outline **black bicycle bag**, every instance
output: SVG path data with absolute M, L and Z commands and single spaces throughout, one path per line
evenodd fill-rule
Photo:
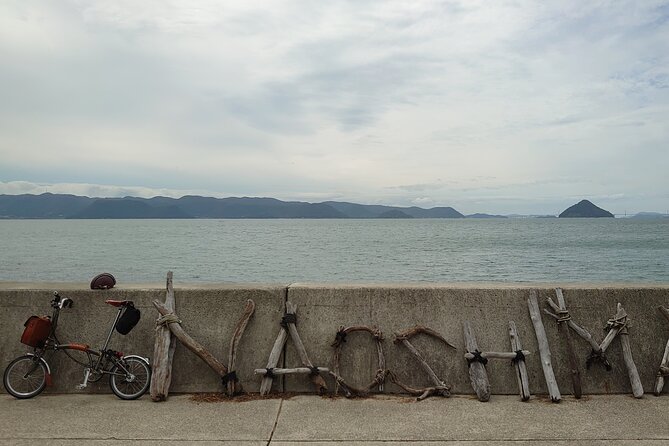
M 123 312 L 123 313 L 116 324 L 115 328 L 121 335 L 126 335 L 136 326 L 140 319 L 141 314 L 139 309 L 135 308 L 132 304 L 128 304 Z

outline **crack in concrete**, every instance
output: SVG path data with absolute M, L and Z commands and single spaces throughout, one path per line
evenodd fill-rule
M 274 425 L 271 432 L 266 446 L 268 446 L 271 444 L 273 436 L 278 425 L 279 419 L 281 412 L 284 399 L 282 399 L 280 403 Z

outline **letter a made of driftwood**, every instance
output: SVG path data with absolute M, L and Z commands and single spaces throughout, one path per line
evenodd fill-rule
M 261 395 L 265 395 L 270 392 L 274 376 L 285 374 L 300 374 L 307 373 L 320 395 L 327 390 L 327 385 L 320 373 L 328 373 L 329 369 L 318 367 L 314 367 L 309 359 L 296 327 L 297 318 L 296 315 L 297 306 L 287 300 L 286 305 L 286 312 L 282 318 L 280 331 L 272 349 L 265 369 L 256 369 L 255 373 L 264 375 L 260 390 Z M 287 339 L 289 333 L 291 338 L 304 367 L 291 369 L 277 369 L 276 366 Z
M 421 389 L 416 389 L 404 384 L 398 379 L 396 375 L 388 371 L 387 373 L 391 381 L 407 392 L 417 396 L 417 400 L 420 401 L 433 395 L 446 397 L 450 396 L 450 386 L 446 385 L 444 381 L 439 378 L 420 353 L 408 339 L 420 333 L 425 334 L 441 341 L 448 347 L 455 349 L 457 348 L 437 332 L 427 327 L 418 325 L 399 333 L 396 333 L 394 343 L 398 344 L 401 343 L 414 355 L 421 365 L 423 369 L 428 375 L 434 386 Z
M 530 315 L 534 328 L 538 344 L 541 362 L 544 375 L 551 400 L 556 403 L 561 402 L 561 396 L 552 366 L 550 349 L 541 316 L 537 299 L 537 292 L 531 289 L 528 305 Z
M 669 377 L 669 340 L 668 340 L 665 348 L 663 357 L 658 371 L 656 376 L 656 380 L 654 388 L 654 393 L 657 397 L 661 395 L 665 382 L 665 377 Z M 658 309 L 665 317 L 669 322 L 669 310 L 661 305 Z
M 150 392 L 151 399 L 156 402 L 167 400 L 169 389 L 171 383 L 172 363 L 174 352 L 176 345 L 176 339 L 169 329 L 165 324 L 160 324 L 156 328 Z M 175 299 L 173 285 L 173 272 L 168 271 L 166 281 L 166 298 L 164 306 L 169 313 L 174 313 L 175 309 Z
M 382 393 L 386 375 L 385 358 L 382 345 L 383 337 L 382 332 L 376 327 L 364 326 L 360 326 L 340 327 L 336 334 L 332 347 L 334 347 L 333 360 L 333 365 L 334 371 L 328 373 L 335 379 L 335 396 L 338 392 L 341 386 L 348 398 L 354 395 L 362 396 L 367 395 L 374 387 L 378 386 L 378 390 Z M 378 367 L 374 379 L 367 385 L 363 388 L 356 388 L 346 383 L 340 374 L 340 367 L 341 351 L 344 343 L 346 343 L 348 334 L 355 332 L 368 332 L 375 341 L 377 349 L 378 361 Z
M 626 312 L 620 303 L 618 303 L 616 313 L 607 323 L 608 333 L 600 347 L 604 353 L 615 337 L 619 337 L 623 353 L 623 357 L 628 373 L 634 397 L 637 398 L 642 398 L 644 392 L 636 366 L 633 360 L 629 338 L 629 334 L 628 330 L 630 321 Z

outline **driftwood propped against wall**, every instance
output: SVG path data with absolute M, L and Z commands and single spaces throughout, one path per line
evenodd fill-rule
M 420 401 L 432 395 L 446 397 L 450 396 L 450 386 L 446 385 L 436 374 L 425 360 L 417 349 L 410 343 L 409 339 L 414 336 L 421 333 L 425 334 L 441 341 L 448 347 L 455 349 L 457 348 L 437 332 L 427 327 L 418 325 L 402 332 L 396 333 L 394 343 L 397 344 L 401 343 L 414 355 L 435 386 L 421 389 L 416 389 L 402 383 L 393 372 L 387 372 L 390 380 L 407 392 L 417 396 L 417 400 Z
M 383 339 L 383 333 L 376 327 L 364 326 L 351 326 L 347 327 L 341 326 L 337 332 L 332 347 L 334 347 L 333 360 L 333 365 L 334 371 L 329 374 L 335 379 L 335 396 L 338 392 L 340 387 L 343 387 L 347 397 L 353 396 L 354 394 L 360 396 L 368 394 L 374 387 L 378 386 L 379 391 L 383 391 L 385 379 L 387 374 L 382 343 Z M 366 332 L 370 334 L 374 340 L 377 348 L 378 362 L 378 367 L 374 378 L 369 384 L 362 388 L 356 388 L 350 385 L 341 377 L 340 370 L 340 360 L 343 344 L 347 342 L 348 335 L 354 332 Z
M 578 400 L 582 395 L 582 390 L 579 367 L 570 333 L 570 327 L 568 323 L 571 319 L 571 315 L 567 309 L 565 300 L 561 289 L 556 287 L 555 291 L 558 304 L 548 297 L 547 302 L 557 314 L 558 329 L 564 339 L 566 345 L 574 396 Z
M 157 326 L 163 325 L 168 327 L 171 332 L 183 345 L 198 356 L 221 377 L 223 385 L 228 391 L 230 395 L 241 393 L 243 389 L 241 384 L 237 378 L 234 370 L 230 372 L 226 366 L 211 354 L 208 350 L 189 335 L 185 331 L 181 326 L 181 321 L 173 310 L 171 311 L 164 305 L 154 299 L 153 304 L 162 317 L 158 319 Z M 255 305 L 252 300 L 248 300 L 243 314 L 236 327 L 230 346 L 230 358 L 233 364 L 236 357 L 236 350 L 242 335 L 247 324 L 254 311 Z
M 511 340 L 512 352 L 480 352 L 473 328 L 468 320 L 463 323 L 464 333 L 464 337 L 467 351 L 464 357 L 468 364 L 468 369 L 472 386 L 476 393 L 479 400 L 483 402 L 489 401 L 490 397 L 490 386 L 485 366 L 489 359 L 502 359 L 511 360 L 516 369 L 520 395 L 523 401 L 527 401 L 530 396 L 528 379 L 525 364 L 525 357 L 531 354 L 526 350 L 522 350 L 516 327 L 514 322 L 510 320 L 509 327 L 509 332 Z
M 327 390 L 327 386 L 321 374 L 323 372 L 329 372 L 329 370 L 324 368 L 314 367 L 309 358 L 296 327 L 297 318 L 296 313 L 298 307 L 289 301 L 286 301 L 286 311 L 280 323 L 281 328 L 270 354 L 267 365 L 263 373 L 264 376 L 261 384 L 260 393 L 264 395 L 270 392 L 274 376 L 279 374 L 274 372 L 280 356 L 289 334 L 298 353 L 304 368 L 287 369 L 280 369 L 284 374 L 297 373 L 302 373 L 303 369 L 308 369 L 310 379 L 316 388 L 318 393 L 321 394 Z M 263 369 L 257 369 L 256 373 L 263 371 Z
M 150 387 L 150 395 L 152 400 L 157 402 L 166 400 L 171 382 L 172 364 L 174 352 L 176 345 L 176 338 L 164 324 L 160 324 L 156 328 L 151 382 Z M 172 271 L 168 271 L 166 281 L 166 294 L 165 307 L 170 313 L 174 313 L 175 309 L 175 298 L 173 286 L 173 275 Z
M 541 316 L 537 299 L 537 292 L 531 289 L 528 305 L 530 315 L 534 328 L 538 344 L 542 367 L 549 394 L 553 402 L 558 403 L 561 401 L 561 396 L 554 373 L 552 366 L 550 349 Z
M 620 303 L 618 303 L 616 313 L 607 323 L 607 327 L 609 331 L 600 347 L 604 353 L 615 337 L 619 337 L 623 353 L 623 357 L 628 373 L 634 397 L 641 398 L 644 392 L 636 366 L 633 360 L 629 339 L 629 334 L 628 330 L 630 321 L 626 312 Z
M 659 397 L 662 392 L 665 382 L 665 378 L 669 376 L 669 339 L 667 342 L 662 360 L 656 376 L 656 380 L 654 388 L 654 394 Z M 658 307 L 658 309 L 669 322 L 669 309 L 662 306 Z

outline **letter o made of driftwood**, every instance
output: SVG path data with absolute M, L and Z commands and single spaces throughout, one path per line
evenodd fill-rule
M 377 327 L 363 326 L 351 326 L 347 327 L 341 326 L 336 334 L 335 340 L 331 346 L 335 348 L 333 356 L 334 372 L 339 378 L 335 380 L 335 394 L 337 394 L 340 384 L 342 384 L 354 393 L 361 394 L 366 394 L 374 387 L 379 386 L 379 390 L 383 392 L 383 386 L 385 379 L 385 360 L 382 343 L 383 339 L 382 333 Z M 341 352 L 343 345 L 346 341 L 347 335 L 353 332 L 366 332 L 370 334 L 375 341 L 377 349 L 378 361 L 378 366 L 375 377 L 368 385 L 361 389 L 357 389 L 349 385 L 339 376 L 340 372 L 340 368 Z

